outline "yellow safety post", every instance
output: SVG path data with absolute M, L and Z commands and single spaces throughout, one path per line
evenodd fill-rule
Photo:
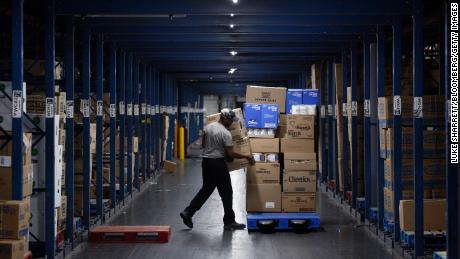
M 185 158 L 185 131 L 184 127 L 180 127 L 179 140 L 179 144 L 180 160 L 184 160 Z

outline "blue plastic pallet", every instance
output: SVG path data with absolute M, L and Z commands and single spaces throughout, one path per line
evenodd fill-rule
M 247 213 L 247 226 L 248 230 L 261 230 L 258 226 L 258 222 L 271 220 L 275 221 L 276 226 L 272 229 L 277 230 L 292 230 L 295 229 L 289 225 L 290 221 L 295 220 L 305 220 L 309 221 L 307 229 L 316 229 L 320 227 L 320 218 L 317 213 Z
M 434 252 L 433 255 L 433 259 L 445 259 L 447 258 L 447 254 L 446 251 L 441 251 L 437 252 Z

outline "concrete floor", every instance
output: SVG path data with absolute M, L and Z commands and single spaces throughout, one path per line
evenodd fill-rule
M 352 258 L 400 258 L 388 251 L 362 227 L 356 226 L 352 218 L 342 212 L 325 193 L 318 193 L 317 206 L 318 212 L 321 218 L 322 230 L 305 234 L 298 234 L 287 232 L 266 234 L 243 231 L 224 231 L 222 223 L 223 211 L 220 199 L 216 191 L 194 218 L 194 230 L 189 230 L 184 226 L 178 214 L 183 210 L 200 187 L 201 183 L 201 168 L 200 159 L 189 159 L 180 164 L 178 172 L 173 174 L 164 174 L 159 177 L 157 183 L 152 185 L 146 190 L 120 215 L 111 223 L 115 225 L 172 225 L 172 238 L 168 244 L 89 244 L 70 257 L 79 259 L 88 258 L 96 259 L 111 258 L 235 258 L 241 259 L 252 258 Z M 234 190 L 234 205 L 237 221 L 245 223 L 245 172 L 241 171 L 232 172 L 232 182 Z

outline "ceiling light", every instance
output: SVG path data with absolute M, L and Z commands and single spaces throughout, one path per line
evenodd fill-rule
M 229 53 L 233 56 L 237 55 L 239 53 L 236 51 L 232 51 Z
M 234 17 L 234 13 L 231 13 L 230 16 L 233 17 Z
M 234 74 L 237 70 L 237 68 L 229 68 L 231 69 L 227 72 L 230 74 Z
M 229 26 L 232 30 L 234 28 L 234 24 L 230 24 Z
M 232 0 L 234 4 L 237 4 L 238 2 L 238 0 Z

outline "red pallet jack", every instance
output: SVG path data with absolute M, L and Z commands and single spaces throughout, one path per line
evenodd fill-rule
M 169 242 L 171 235 L 171 226 L 109 226 L 98 226 L 93 228 L 90 232 L 90 242 L 105 243 L 165 243 Z

